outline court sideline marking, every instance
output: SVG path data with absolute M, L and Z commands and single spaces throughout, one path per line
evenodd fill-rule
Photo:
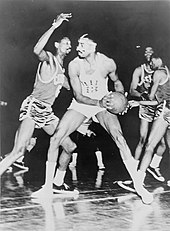
M 127 200 L 137 196 L 138 195 L 133 193 L 126 195 L 122 196 L 112 197 L 98 198 L 90 199 L 80 200 L 72 201 L 62 202 L 63 205 L 79 203 L 93 202 L 97 201 L 101 201 L 112 200 L 120 202 L 124 202 L 122 201 Z M 41 205 L 40 201 L 38 205 L 21 206 L 12 208 L 10 208 L 0 209 L 0 212 L 5 212 L 14 210 L 27 209 L 39 207 L 41 206 Z M 168 191 L 164 191 L 156 193 L 154 194 L 160 194 L 169 193 L 170 191 L 170 190 L 166 190 Z M 54 197 L 53 199 L 55 199 Z M 121 200 L 122 199 L 124 200 Z

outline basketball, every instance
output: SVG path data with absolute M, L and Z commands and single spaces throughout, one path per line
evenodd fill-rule
M 123 94 L 119 92 L 111 92 L 113 93 L 109 94 L 108 99 L 110 100 L 112 109 L 107 109 L 110 113 L 114 114 L 118 114 L 123 112 L 127 107 L 128 103 L 128 101 L 124 94 Z

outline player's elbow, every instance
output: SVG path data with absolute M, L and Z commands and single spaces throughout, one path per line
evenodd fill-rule
M 132 88 L 130 88 L 129 92 L 131 96 L 136 96 L 137 95 L 137 91 Z
M 154 99 L 154 96 L 153 95 L 149 95 L 149 100 L 153 101 L 152 100 Z
M 40 55 L 41 51 L 36 44 L 33 49 L 33 53 L 38 56 Z
M 74 96 L 76 100 L 78 103 L 82 103 L 82 99 L 81 94 L 74 93 Z

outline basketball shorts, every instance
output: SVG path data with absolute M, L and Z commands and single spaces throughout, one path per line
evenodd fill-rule
M 88 118 L 89 119 L 94 116 L 98 113 L 107 109 L 103 108 L 100 108 L 102 107 L 88 105 L 79 103 L 74 99 L 73 99 L 68 109 L 66 110 L 74 110 L 82 114 Z
M 170 129 L 170 109 L 168 105 L 166 105 L 166 101 L 164 101 L 163 109 L 161 115 L 159 116 L 163 118 L 162 119 L 166 121 L 168 124 L 168 129 Z
M 160 114 L 161 115 L 163 108 L 163 103 L 162 103 L 157 106 L 148 106 L 140 105 L 139 110 L 139 118 L 142 119 L 147 120 L 145 121 L 151 122 L 156 119 L 159 118 Z
M 25 119 L 26 118 L 31 118 L 35 123 L 35 128 L 40 128 L 53 124 L 57 125 L 59 121 L 59 118 L 55 116 L 52 110 L 51 105 L 45 103 L 39 100 L 38 100 L 32 96 L 28 96 L 23 102 L 21 106 L 20 111 L 19 121 L 21 121 Z

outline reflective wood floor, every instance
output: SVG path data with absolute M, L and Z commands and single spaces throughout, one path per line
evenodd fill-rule
M 148 172 L 145 183 L 148 190 L 154 193 L 154 202 L 150 205 L 146 205 L 142 203 L 139 197 L 135 194 L 120 188 L 115 180 L 123 180 L 128 179 L 128 175 L 119 162 L 110 162 L 106 164 L 106 171 L 97 170 L 96 166 L 87 168 L 87 166 L 68 169 L 66 177 L 66 183 L 72 184 L 80 190 L 79 196 L 56 194 L 51 202 L 46 196 L 45 200 L 31 199 L 31 192 L 35 191 L 42 184 L 41 179 L 34 181 L 30 171 L 26 172 L 7 172 L 2 176 L 1 183 L 1 201 L 0 218 L 1 216 L 0 227 L 1 231 L 58 231 L 92 231 L 109 230 L 122 231 L 124 230 L 135 231 L 139 230 L 144 231 L 170 231 L 170 187 L 165 183 L 157 182 Z

